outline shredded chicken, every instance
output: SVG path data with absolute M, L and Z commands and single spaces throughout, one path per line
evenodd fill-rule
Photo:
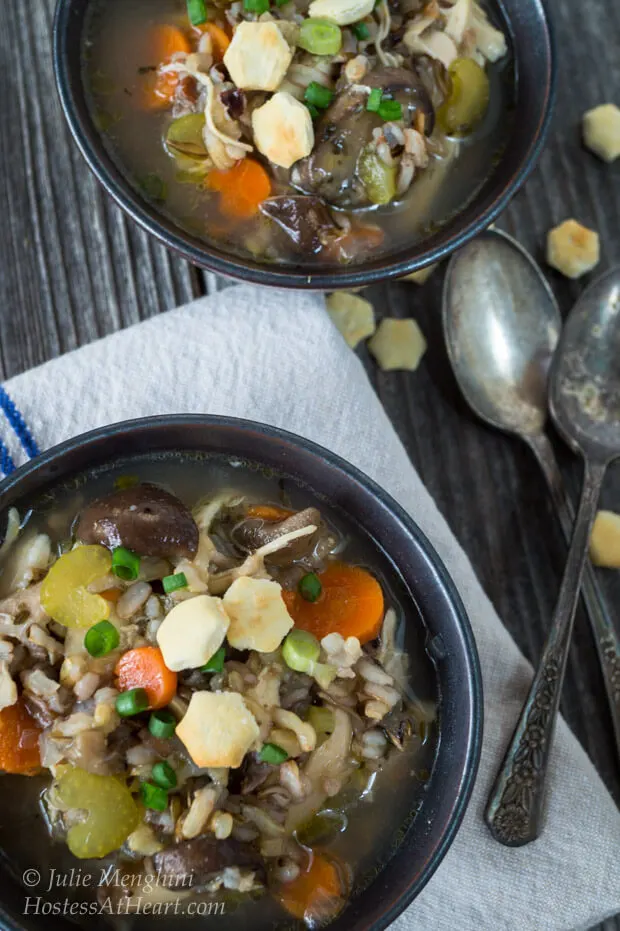
M 0 546 L 0 559 L 4 558 L 19 535 L 20 529 L 20 518 L 19 513 L 16 508 L 10 508 L 7 517 L 7 524 L 3 540 Z
M 382 48 L 382 44 L 390 33 L 391 23 L 391 15 L 387 0 L 381 0 L 376 9 L 376 13 L 379 19 L 379 27 L 376 35 L 374 38 L 374 43 L 377 55 L 382 64 L 387 67 L 396 67 L 402 63 L 402 56 L 393 53 L 387 52 Z
M 11 676 L 9 670 L 9 664 L 5 658 L 0 661 L 0 710 L 13 705 L 17 702 L 18 696 L 16 685 Z
M 230 587 L 234 580 L 243 576 L 248 576 L 262 578 L 269 577 L 265 570 L 264 561 L 266 557 L 286 548 L 288 544 L 302 537 L 311 535 L 317 531 L 317 525 L 308 525 L 281 536 L 259 548 L 253 553 L 239 566 L 225 572 L 212 575 L 209 584 L 210 591 L 215 594 L 220 594 Z

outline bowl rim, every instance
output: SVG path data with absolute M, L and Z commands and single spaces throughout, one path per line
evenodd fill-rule
M 106 192 L 139 226 L 171 250 L 194 265 L 228 278 L 264 286 L 310 290 L 331 290 L 367 286 L 380 281 L 403 277 L 426 266 L 440 261 L 468 242 L 496 219 L 531 174 L 540 156 L 548 134 L 556 95 L 557 61 L 555 38 L 547 0 L 527 0 L 536 10 L 543 27 L 541 38 L 545 50 L 546 82 L 539 90 L 542 96 L 538 123 L 517 170 L 512 172 L 508 181 L 500 182 L 483 199 L 482 208 L 475 218 L 463 223 L 461 210 L 454 217 L 455 231 L 451 234 L 445 233 L 453 221 L 447 223 L 429 239 L 437 238 L 437 243 L 427 248 L 421 243 L 421 253 L 416 257 L 399 257 L 406 249 L 368 264 L 334 267 L 327 271 L 317 271 L 290 263 L 280 265 L 263 263 L 216 248 L 183 230 L 138 193 L 109 153 L 89 113 L 82 80 L 78 91 L 71 77 L 71 50 L 67 41 L 68 25 L 76 3 L 89 3 L 93 0 L 57 0 L 52 33 L 52 52 L 56 85 L 62 108 L 74 140 L 91 170 Z M 496 0 L 508 25 L 511 21 L 504 10 L 502 0 Z
M 0 482 L 0 508 L 9 507 L 16 498 L 33 493 L 72 475 L 123 457 L 122 447 L 106 452 L 110 445 L 129 431 L 140 439 L 143 452 L 196 450 L 191 441 L 193 431 L 203 428 L 257 437 L 283 456 L 282 469 L 296 475 L 296 464 L 286 465 L 292 454 L 301 454 L 309 468 L 315 462 L 331 471 L 335 470 L 353 492 L 361 485 L 361 492 L 374 498 L 392 523 L 397 523 L 411 540 L 412 562 L 419 556 L 432 574 L 435 587 L 445 605 L 449 606 L 462 646 L 462 658 L 467 669 L 464 684 L 467 695 L 466 703 L 471 710 L 467 718 L 467 734 L 459 736 L 462 748 L 459 752 L 461 763 L 456 789 L 452 794 L 440 835 L 417 877 L 384 896 L 389 904 L 371 924 L 355 924 L 356 929 L 382 931 L 415 899 L 434 873 L 450 847 L 461 825 L 473 791 L 482 749 L 483 717 L 483 690 L 480 663 L 474 636 L 467 613 L 454 582 L 432 544 L 405 509 L 374 480 L 339 455 L 306 438 L 266 424 L 245 419 L 213 415 L 182 414 L 143 417 L 100 427 L 65 441 L 49 449 L 16 470 Z M 170 445 L 151 447 L 146 444 L 149 434 L 153 437 L 176 430 L 187 432 L 187 443 L 183 446 Z M 16 923 L 0 901 L 0 915 L 6 927 L 20 931 L 24 926 Z M 349 931 L 346 908 L 341 919 L 336 918 L 330 926 L 336 931 Z M 398 848 L 387 864 L 387 869 L 404 850 Z M 255 454 L 256 461 L 267 458 L 266 450 Z M 63 472 L 59 464 L 70 462 Z M 231 448 L 226 454 L 235 456 L 235 450 Z M 131 457 L 137 453 L 132 446 Z M 329 500 L 329 490 L 323 491 Z M 379 876 L 386 872 L 382 866 Z

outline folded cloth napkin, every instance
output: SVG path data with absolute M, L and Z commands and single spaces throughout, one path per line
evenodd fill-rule
M 405 507 L 435 546 L 460 591 L 474 630 L 481 659 L 485 694 L 485 733 L 479 777 L 464 823 L 450 851 L 423 893 L 395 923 L 396 931 L 504 931 L 564 931 L 591 926 L 620 911 L 620 814 L 586 755 L 563 721 L 558 724 L 549 779 L 548 814 L 543 837 L 525 848 L 507 849 L 494 842 L 482 820 L 485 800 L 530 681 L 531 670 L 493 610 L 462 551 L 413 468 L 359 362 L 332 325 L 318 296 L 261 290 L 239 286 L 139 324 L 12 379 L 5 387 L 30 429 L 31 438 L 5 396 L 0 398 L 7 420 L 0 427 L 5 443 L 5 466 L 10 455 L 17 464 L 25 459 L 24 446 L 45 448 L 87 430 L 125 418 L 168 413 L 205 413 L 242 416 L 296 432 L 331 449 L 370 475 Z

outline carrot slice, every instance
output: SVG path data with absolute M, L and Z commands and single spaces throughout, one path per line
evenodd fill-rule
M 364 569 L 333 561 L 319 577 L 323 591 L 316 602 L 308 602 L 296 591 L 286 591 L 282 593 L 288 611 L 298 627 L 312 633 L 319 639 L 334 631 L 345 637 L 356 636 L 362 644 L 373 639 L 379 634 L 384 612 L 384 600 L 381 587 L 375 578 Z
M 259 519 L 270 522 L 275 522 L 283 520 L 293 515 L 294 511 L 272 505 L 251 505 L 246 512 L 247 518 Z
M 276 892 L 276 896 L 281 904 L 290 914 L 299 919 L 306 919 L 311 928 L 335 917 L 345 904 L 347 892 L 343 871 L 333 857 L 315 853 L 312 857 L 310 866 L 305 872 L 301 872 L 295 880 L 280 887 Z
M 207 33 L 211 40 L 213 60 L 217 63 L 221 62 L 230 44 L 231 40 L 225 30 L 216 24 L 211 22 L 206 22 L 193 28 L 202 34 Z
M 116 603 L 120 598 L 122 593 L 120 589 L 114 588 L 100 592 L 101 597 L 107 601 L 111 603 Z
M 147 47 L 152 60 L 157 63 L 159 67 L 169 63 L 173 55 L 180 53 L 188 54 L 191 50 L 190 43 L 186 35 L 179 27 L 169 24 L 160 24 L 150 28 L 147 39 Z M 142 107 L 147 110 L 156 110 L 168 108 L 173 103 L 176 89 L 179 82 L 179 74 L 158 70 L 149 72 L 145 75 L 141 96 Z
M 41 769 L 41 763 L 39 749 L 39 737 L 41 730 L 27 709 L 21 697 L 14 705 L 5 708 L 0 711 L 0 769 L 7 773 L 27 775 L 33 775 Z
M 118 688 L 123 691 L 139 688 L 144 688 L 149 699 L 150 709 L 158 709 L 167 706 L 176 693 L 177 685 L 177 674 L 166 667 L 161 650 L 157 647 L 148 646 L 131 649 L 123 655 L 116 666 L 115 673 L 118 678 Z
M 255 215 L 258 211 L 259 206 L 271 193 L 271 181 L 267 172 L 259 163 L 249 158 L 245 158 L 230 169 L 225 171 L 217 169 L 210 171 L 206 178 L 206 188 L 220 193 L 220 206 L 222 213 L 230 217 L 247 218 Z

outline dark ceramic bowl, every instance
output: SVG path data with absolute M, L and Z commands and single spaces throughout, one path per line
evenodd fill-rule
M 493 5 L 502 26 L 510 38 L 513 56 L 515 105 L 509 137 L 504 151 L 484 184 L 464 209 L 422 241 L 359 265 L 336 267 L 303 267 L 293 264 L 267 264 L 231 254 L 210 245 L 180 228 L 143 197 L 127 180 L 108 153 L 94 124 L 85 99 L 82 70 L 82 36 L 85 14 L 91 0 L 58 0 L 54 28 L 53 50 L 56 78 L 63 109 L 76 142 L 89 165 L 106 190 L 129 215 L 149 232 L 194 264 L 220 274 L 262 285 L 323 290 L 363 286 L 389 278 L 403 276 L 449 255 L 496 219 L 532 171 L 541 152 L 550 118 L 554 95 L 555 74 L 552 36 L 543 0 L 494 0 Z
M 415 898 L 436 869 L 456 835 L 472 790 L 480 753 L 482 726 L 481 680 L 476 649 L 469 622 L 459 596 L 433 548 L 410 517 L 381 488 L 341 458 L 304 439 L 254 422 L 203 416 L 178 416 L 131 421 L 103 428 L 58 446 L 12 474 L 0 486 L 0 526 L 9 507 L 24 505 L 78 475 L 98 471 L 122 459 L 125 473 L 138 458 L 183 455 L 217 462 L 231 459 L 247 468 L 261 469 L 304 490 L 336 524 L 344 520 L 354 536 L 364 539 L 408 603 L 407 650 L 426 650 L 440 697 L 440 723 L 430 778 L 424 787 L 404 768 L 411 787 L 404 794 L 418 814 L 392 826 L 395 840 L 389 860 L 381 870 L 372 872 L 340 917 L 329 926 L 334 931 L 383 930 Z M 46 931 L 71 927 L 68 918 L 23 914 L 26 895 L 34 895 L 20 883 L 18 875 L 30 864 L 22 862 L 7 848 L 0 864 L 0 923 L 9 928 Z M 20 777 L 1 777 L 10 780 L 10 793 L 19 793 Z M 89 926 L 110 927 L 102 919 L 88 918 Z M 384 817 L 395 819 L 393 810 Z

